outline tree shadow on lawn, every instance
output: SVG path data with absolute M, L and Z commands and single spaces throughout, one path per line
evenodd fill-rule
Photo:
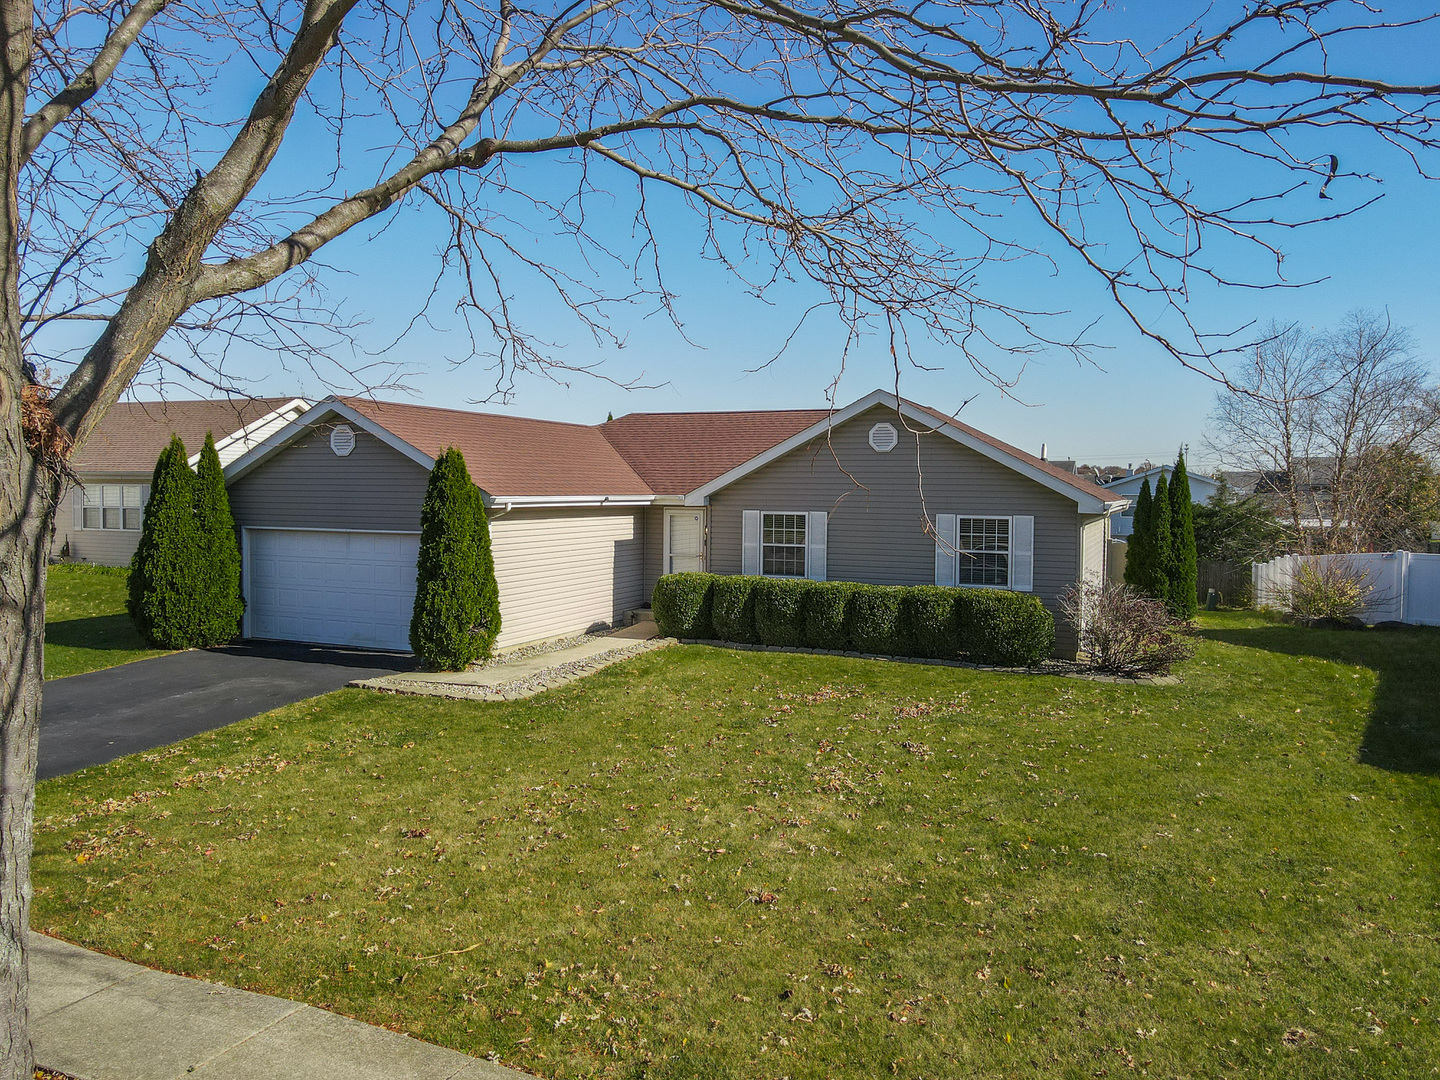
M 140 636 L 128 614 L 113 614 L 47 622 L 45 629 L 45 642 L 50 645 L 96 650 L 132 652 L 151 648 Z
M 1320 630 L 1277 623 L 1244 628 L 1200 630 L 1201 636 L 1214 641 L 1291 655 L 1306 656 L 1369 668 L 1379 675 L 1369 720 L 1357 755 L 1360 763 L 1396 772 L 1440 777 L 1440 628 L 1413 627 L 1402 630 Z

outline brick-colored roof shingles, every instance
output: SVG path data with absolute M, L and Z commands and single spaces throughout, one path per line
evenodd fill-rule
M 829 412 L 824 409 L 734 412 L 631 413 L 599 426 L 605 437 L 659 495 L 684 495 L 828 417 Z
M 149 474 L 172 434 L 178 434 L 191 454 L 200 451 L 207 431 L 218 441 L 284 405 L 290 398 L 237 398 L 214 400 L 179 400 L 140 402 L 120 402 L 112 407 L 71 461 L 72 468 L 81 475 Z
M 595 426 L 344 397 L 343 402 L 431 458 L 452 445 L 463 452 L 475 483 L 495 498 L 685 495 L 831 416 L 827 409 L 664 413 L 635 413 Z M 147 472 L 173 431 L 181 435 L 190 451 L 198 450 L 207 429 L 220 438 L 274 410 L 289 399 L 258 398 L 242 400 L 121 403 L 106 417 L 76 461 L 77 471 L 94 475 Z M 971 437 L 1052 476 L 1077 492 L 1105 501 L 1115 501 L 1115 493 L 923 405 L 906 402 L 937 422 L 953 425 Z
M 584 425 L 346 397 L 345 403 L 433 459 L 451 445 L 463 453 L 473 481 L 492 497 L 647 496 L 654 492 L 595 427 Z

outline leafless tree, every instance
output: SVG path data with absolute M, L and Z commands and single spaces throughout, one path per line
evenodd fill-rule
M 1316 399 L 1323 389 L 1322 358 L 1314 337 L 1294 324 L 1283 326 L 1271 323 L 1263 339 L 1231 373 L 1231 387 L 1217 393 L 1208 442 L 1227 469 L 1242 469 L 1261 474 L 1263 490 L 1282 503 L 1289 521 L 1296 524 L 1309 516 L 1308 492 L 1314 460 L 1313 419 Z
M 1218 392 L 1209 443 L 1227 466 L 1259 473 L 1259 493 L 1278 503 L 1305 551 L 1363 551 L 1394 536 L 1396 507 L 1409 504 L 1420 514 L 1426 470 L 1421 452 L 1440 430 L 1440 410 L 1429 367 L 1416 355 L 1409 334 L 1381 314 L 1360 311 L 1349 314 L 1334 332 L 1310 333 L 1295 326 L 1275 327 L 1232 376 L 1233 386 Z
M 898 344 L 927 333 L 999 381 L 994 356 L 1046 347 L 1084 352 L 1085 343 L 1025 303 L 992 291 L 981 272 L 1004 260 L 1080 261 L 1140 330 L 1182 362 L 1221 377 L 1213 339 L 1185 316 L 1193 282 L 1235 283 L 1236 245 L 1272 260 L 1256 283 L 1280 283 L 1277 238 L 1288 228 L 1362 207 L 1374 177 L 1344 167 L 1326 142 L 1356 131 L 1432 172 L 1440 87 L 1387 82 L 1382 61 L 1330 62 L 1353 41 L 1430 33 L 1430 16 L 1390 19 L 1356 0 L 1234 0 L 1186 13 L 1166 4 L 1164 33 L 1132 39 L 1122 11 L 1091 0 L 946 0 L 911 8 L 772 0 L 580 0 L 521 7 L 508 0 L 265 0 L 246 6 L 203 0 L 0 0 L 4 71 L 0 284 L 0 647 L 4 648 L 3 784 L 0 788 L 0 1080 L 28 1076 L 25 939 L 46 555 L 67 460 L 146 364 L 177 365 L 224 387 L 228 344 L 249 342 L 317 366 L 336 361 L 345 329 L 320 259 L 326 246 L 368 222 L 399 231 L 405 214 L 429 213 L 449 227 L 434 290 L 435 304 L 458 304 L 504 385 L 509 372 L 557 364 L 555 353 L 519 323 L 514 297 L 540 283 L 599 340 L 617 339 L 621 304 L 672 308 L 657 206 L 687 205 L 706 232 L 705 255 L 762 294 L 789 278 L 817 283 L 827 311 L 853 329 L 878 324 Z M 1254 181 L 1246 199 L 1204 181 L 1214 169 L 1243 161 Z M 629 199 L 630 229 L 618 230 L 610 197 Z M 54 388 L 38 385 L 42 364 L 58 373 Z M 385 374 L 347 373 L 372 384 Z

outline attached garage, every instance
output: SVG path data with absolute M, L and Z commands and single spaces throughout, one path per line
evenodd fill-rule
M 431 465 L 447 445 L 461 448 L 473 479 L 487 498 L 502 618 L 501 649 L 611 625 L 644 602 L 644 532 L 639 515 L 654 497 L 597 430 L 589 427 L 404 405 L 329 401 L 318 406 L 268 443 L 226 469 L 231 506 L 241 537 L 246 637 L 408 651 L 422 506 Z
M 245 528 L 242 537 L 247 606 L 244 631 L 246 637 L 403 651 L 409 651 L 409 625 L 416 592 L 415 571 L 419 542 L 418 534 L 324 530 Z

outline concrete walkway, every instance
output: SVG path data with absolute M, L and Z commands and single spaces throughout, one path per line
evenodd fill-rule
M 356 680 L 349 685 L 398 693 L 476 700 L 518 700 L 567 683 L 610 665 L 638 654 L 675 643 L 675 639 L 658 637 L 654 621 L 647 621 L 566 647 L 538 652 L 524 652 L 513 660 L 492 663 L 488 666 L 460 672 L 407 672 Z
M 32 932 L 30 936 L 30 1026 L 38 1066 L 87 1080 L 272 1080 L 297 1076 L 309 1080 L 526 1080 L 527 1074 L 302 1004 L 164 973 L 119 960 Z

